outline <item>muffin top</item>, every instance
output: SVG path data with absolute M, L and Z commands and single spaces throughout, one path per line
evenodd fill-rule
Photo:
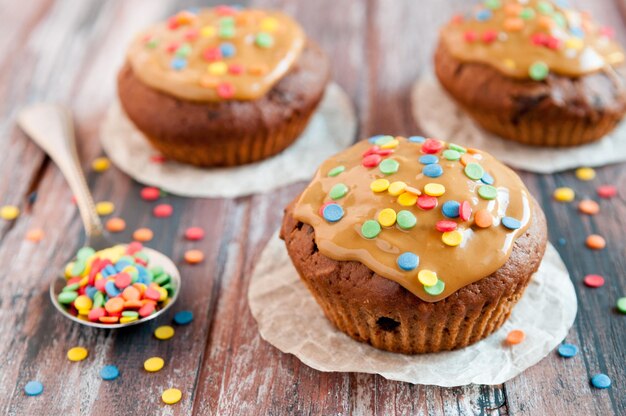
M 543 0 L 485 0 L 468 16 L 455 16 L 441 31 L 441 40 L 454 57 L 462 61 L 486 63 L 514 78 L 530 78 L 537 81 L 545 79 L 550 72 L 569 77 L 577 77 L 624 62 L 624 52 L 617 43 L 613 41 L 613 31 L 610 27 L 597 26 L 587 13 L 571 9 L 566 0 L 558 0 L 554 2 Z
M 488 276 L 501 267 L 509 257 L 516 239 L 526 231 L 531 222 L 530 193 L 516 174 L 487 153 L 434 139 L 376 136 L 363 141 L 325 161 L 310 184 L 296 201 L 293 215 L 296 219 L 314 227 L 316 245 L 322 254 L 335 260 L 354 260 L 362 263 L 378 274 L 398 283 L 424 301 L 433 302 L 443 299 L 465 286 Z
M 235 8 L 226 6 L 219 6 L 214 8 L 197 10 L 184 10 L 138 34 L 128 50 L 127 59 L 138 78 L 147 85 L 182 99 L 194 101 L 253 100 L 265 95 L 290 69 L 300 55 L 306 41 L 305 34 L 299 25 L 287 15 L 274 11 Z

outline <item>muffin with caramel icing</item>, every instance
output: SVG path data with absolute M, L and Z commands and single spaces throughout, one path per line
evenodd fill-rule
M 278 153 L 294 142 L 303 130 L 322 97 L 329 78 L 329 63 L 324 53 L 307 37 L 298 23 L 280 12 L 220 6 L 195 12 L 183 11 L 137 35 L 129 48 L 126 61 L 118 76 L 118 94 L 125 113 L 151 144 L 169 159 L 199 166 L 232 166 L 255 162 Z
M 286 209 L 281 232 L 293 264 L 329 320 L 339 329 L 353 338 L 384 350 L 409 354 L 426 353 L 460 348 L 481 340 L 499 328 L 508 317 L 541 262 L 547 242 L 547 231 L 543 213 L 518 176 L 487 153 L 432 139 L 378 136 L 363 141 L 325 161 L 308 187 Z
M 469 15 L 455 17 L 441 30 L 439 44 L 435 54 L 435 71 L 442 85 L 464 110 L 484 128 L 504 138 L 530 145 L 562 147 L 579 145 L 597 140 L 611 131 L 626 114 L 626 92 L 624 52 L 612 39 L 613 32 L 610 28 L 596 26 L 588 14 L 569 8 L 566 1 L 527 0 L 485 0 Z

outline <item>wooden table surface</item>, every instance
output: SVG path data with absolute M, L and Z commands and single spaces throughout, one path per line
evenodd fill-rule
M 91 161 L 102 154 L 97 132 L 104 113 L 115 96 L 115 77 L 131 35 L 147 24 L 198 2 L 178 0 L 63 0 L 0 0 L 0 163 L 0 203 L 20 206 L 22 214 L 16 221 L 0 221 L 0 413 L 17 415 L 104 414 L 281 414 L 566 415 L 626 415 L 626 317 L 615 310 L 615 299 L 625 295 L 626 163 L 599 168 L 594 182 L 579 182 L 571 171 L 552 175 L 521 174 L 546 212 L 551 237 L 569 268 L 579 300 L 578 317 L 566 340 L 579 346 L 582 353 L 567 361 L 554 353 L 504 385 L 443 388 L 388 381 L 377 375 L 317 372 L 261 340 L 247 304 L 247 288 L 256 259 L 281 220 L 283 206 L 305 186 L 302 182 L 268 194 L 232 199 L 190 199 L 168 196 L 161 201 L 174 205 L 174 216 L 164 220 L 151 216 L 152 205 L 139 197 L 140 185 L 115 168 L 100 174 L 89 172 L 89 184 L 97 200 L 114 201 L 117 215 L 126 219 L 128 227 L 119 240 L 129 240 L 132 230 L 144 225 L 156 231 L 150 246 L 169 254 L 178 262 L 185 283 L 176 309 L 190 308 L 196 316 L 191 326 L 177 328 L 176 337 L 163 343 L 151 335 L 156 326 L 171 321 L 171 314 L 155 322 L 125 330 L 95 330 L 71 323 L 54 311 L 46 289 L 69 255 L 82 245 L 83 232 L 76 207 L 70 201 L 72 195 L 59 171 L 15 125 L 15 114 L 22 105 L 43 101 L 61 101 L 74 110 L 83 167 L 88 171 Z M 418 75 L 429 70 L 438 27 L 467 3 L 463 1 L 411 0 L 258 0 L 251 4 L 279 8 L 295 16 L 331 56 L 334 79 L 350 94 L 359 115 L 359 138 L 379 133 L 410 135 L 422 132 L 410 116 L 409 86 Z M 617 184 L 622 192 L 618 198 L 600 201 L 601 215 L 590 217 L 578 215 L 575 204 L 556 204 L 550 196 L 556 186 L 571 186 L 582 196 L 595 196 L 595 186 L 604 183 Z M 617 38 L 626 45 L 626 7 L 623 0 L 589 0 L 583 3 L 598 18 L 617 29 Z M 585 248 L 584 237 L 594 232 L 607 238 L 607 249 L 595 253 Z M 163 356 L 168 363 L 160 373 L 146 374 L 141 365 L 149 356 Z M 607 373 L 615 383 L 610 390 L 596 390 L 588 385 L 591 374 Z M 173 406 L 163 405 L 159 394 L 171 386 L 183 390 L 183 401 Z M 66 351 L 77 344 L 89 348 L 89 359 L 71 364 L 65 357 Z M 199 243 L 186 242 L 181 235 L 188 226 L 204 227 L 208 236 Z M 100 381 L 99 370 L 105 364 L 117 364 L 123 375 L 114 382 Z M 192 266 L 180 261 L 184 252 L 191 247 L 205 251 L 204 263 Z M 606 276 L 606 286 L 592 291 L 580 282 L 588 272 Z M 46 387 L 41 397 L 27 397 L 22 390 L 26 382 L 37 379 Z M 46 237 L 38 244 L 24 240 L 31 228 L 44 228 Z

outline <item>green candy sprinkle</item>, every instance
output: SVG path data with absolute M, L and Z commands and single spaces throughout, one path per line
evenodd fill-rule
M 122 314 L 123 317 L 138 317 L 139 315 L 137 311 L 123 311 Z
M 157 276 L 164 273 L 164 270 L 162 266 L 154 266 L 149 269 L 153 276 Z
M 548 77 L 549 72 L 549 68 L 547 64 L 541 61 L 537 61 L 530 66 L 529 70 L 529 74 L 530 78 L 536 81 L 541 81 Z
M 496 198 L 497 194 L 497 189 L 494 187 L 490 185 L 483 185 L 478 188 L 478 193 L 481 198 L 488 200 L 492 200 Z
M 175 52 L 175 56 L 183 58 L 187 58 L 192 51 L 192 46 L 188 43 L 183 43 Z
M 93 248 L 89 247 L 83 247 L 77 251 L 76 257 L 78 260 L 85 261 L 90 257 L 94 255 L 95 254 L 95 250 Z
M 99 291 L 98 291 L 94 294 L 93 305 L 92 309 L 95 308 L 102 307 L 105 303 L 105 297 L 103 293 Z
M 258 34 L 257 35 L 255 39 L 255 44 L 260 47 L 265 48 L 269 48 L 273 46 L 274 41 L 273 37 L 270 34 L 262 32 Z
M 218 36 L 221 38 L 229 39 L 234 37 L 235 35 L 235 28 L 232 26 L 221 26 L 218 32 Z
M 69 304 L 75 300 L 78 296 L 78 293 L 74 291 L 64 291 L 59 294 L 57 300 L 58 298 L 59 303 L 65 304 Z
M 334 200 L 337 200 L 343 197 L 347 194 L 349 189 L 346 185 L 342 183 L 339 183 L 334 185 L 331 189 L 329 193 L 330 198 Z
M 404 230 L 408 230 L 412 228 L 417 224 L 417 220 L 414 214 L 407 210 L 402 210 L 397 213 L 396 222 L 400 228 Z
M 62 292 L 73 291 L 77 291 L 79 288 L 80 287 L 79 283 L 75 283 L 70 285 L 65 286 L 62 290 Z
M 82 274 L 85 269 L 85 261 L 80 259 L 77 259 L 73 264 L 70 273 L 73 276 L 78 276 L 82 275 Z
M 444 290 L 445 288 L 445 284 L 442 280 L 438 279 L 437 283 L 435 285 L 431 286 L 424 286 L 424 289 L 429 295 L 434 296 L 440 295 Z
M 558 26 L 564 29 L 565 29 L 567 25 L 567 21 L 565 17 L 562 13 L 558 12 L 555 12 L 552 17 Z
M 553 5 L 545 1 L 543 1 L 538 3 L 537 8 L 538 12 L 545 15 L 549 15 L 553 13 L 554 11 Z
M 387 135 L 380 137 L 379 138 L 375 140 L 374 144 L 380 146 L 384 145 L 394 140 L 393 136 Z
M 399 168 L 399 164 L 396 160 L 392 159 L 384 159 L 379 165 L 379 169 L 383 174 L 388 175 L 392 174 L 397 172 Z
M 626 297 L 622 297 L 617 300 L 616 306 L 619 312 L 626 314 Z
M 379 223 L 377 221 L 373 220 L 368 220 L 363 223 L 363 224 L 361 228 L 361 232 L 364 238 L 370 239 L 374 238 L 379 235 L 381 231 L 381 227 Z
M 327 175 L 330 177 L 334 177 L 339 175 L 340 174 L 345 171 L 345 166 L 341 165 L 333 168 L 329 171 Z
M 152 39 L 145 43 L 147 48 L 152 49 L 156 48 L 159 44 L 159 43 L 156 39 Z
M 484 170 L 482 166 L 476 163 L 469 163 L 465 166 L 464 171 L 464 172 L 468 178 L 475 180 L 479 180 L 483 177 L 484 173 Z
M 525 20 L 529 20 L 534 18 L 535 17 L 535 13 L 534 9 L 528 7 L 526 8 L 525 8 L 520 12 L 519 17 Z
M 459 160 L 461 156 L 461 152 L 460 154 L 458 151 L 450 149 L 448 149 L 443 152 L 443 157 L 448 160 L 453 161 Z
M 501 1 L 499 0 L 485 0 L 484 3 L 485 7 L 486 7 L 490 9 L 499 9 L 501 6 Z
M 165 284 L 169 282 L 171 277 L 167 274 L 163 273 L 155 278 L 154 283 L 159 284 L 157 285 L 162 286 Z
M 466 148 L 463 147 L 459 145 L 452 143 L 449 144 L 449 149 L 454 150 L 462 154 L 467 152 Z

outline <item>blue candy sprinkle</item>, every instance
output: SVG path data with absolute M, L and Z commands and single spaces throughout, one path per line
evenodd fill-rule
M 412 136 L 408 138 L 409 142 L 416 143 L 421 143 L 425 142 L 426 139 L 422 136 Z
M 445 216 L 449 218 L 456 218 L 459 216 L 460 204 L 459 202 L 451 200 L 452 201 L 446 201 L 442 206 L 442 211 L 444 215 Z
M 193 312 L 188 310 L 183 310 L 185 311 L 180 311 L 175 314 L 174 317 L 174 322 L 179 325 L 186 325 L 192 322 L 193 318 Z
M 494 179 L 490 174 L 485 171 L 481 179 L 481 181 L 485 184 L 489 185 L 493 185 L 494 181 Z
M 27 396 L 36 396 L 41 394 L 42 393 L 44 388 L 42 383 L 38 381 L 30 381 L 25 385 L 24 390 Z
M 371 143 L 375 143 L 379 138 L 384 137 L 384 135 L 376 135 L 371 137 L 367 140 Z
M 228 42 L 225 42 L 220 44 L 219 48 L 221 53 L 224 58 L 228 58 L 234 56 L 236 52 L 236 48 L 235 47 L 232 43 Z
M 576 345 L 570 344 L 561 344 L 558 348 L 558 352 L 561 357 L 568 358 L 574 357 L 578 352 L 578 348 Z
M 187 64 L 187 60 L 183 58 L 178 57 L 174 57 L 176 58 L 173 58 L 170 64 L 171 68 L 178 71 L 183 69 L 186 68 Z
M 438 163 L 439 160 L 437 156 L 430 154 L 426 155 L 424 155 L 419 158 L 419 162 L 423 164 L 428 165 Z
M 425 176 L 433 178 L 437 178 L 443 174 L 443 168 L 438 164 L 428 164 L 430 165 L 426 165 L 423 169 L 422 172 Z
M 521 226 L 521 222 L 518 220 L 514 218 L 510 217 L 503 217 L 501 221 L 503 225 L 507 228 L 512 230 L 519 229 Z
M 565 246 L 567 244 L 567 240 L 564 238 L 562 237 L 557 240 L 557 241 L 560 246 Z
M 93 286 L 87 286 L 85 290 L 85 294 L 91 299 L 93 300 L 94 298 L 95 293 L 98 292 L 98 289 Z
M 584 38 L 584 31 L 579 27 L 574 27 L 570 28 L 570 31 L 573 36 L 579 38 Z
M 131 263 L 127 261 L 123 260 L 121 260 L 117 262 L 115 266 L 114 266 L 117 272 L 121 272 L 124 268 L 131 265 Z
M 115 285 L 114 281 L 110 280 L 106 282 L 105 286 L 105 290 L 108 296 L 110 297 L 114 297 L 118 296 L 121 292 Z
M 114 275 L 118 273 L 114 266 L 109 264 L 100 272 L 103 278 L 104 277 L 108 277 Z
M 100 375 L 103 380 L 109 381 L 114 380 L 119 377 L 120 374 L 118 368 L 114 365 L 107 365 L 102 368 L 100 372 Z
M 591 384 L 595 387 L 599 389 L 605 389 L 610 387 L 611 385 L 611 379 L 605 374 L 600 373 L 595 375 L 591 378 Z
M 419 261 L 419 257 L 415 254 L 410 252 L 406 252 L 397 257 L 397 263 L 401 270 L 409 271 L 413 270 L 418 267 Z
M 492 15 L 492 14 L 491 10 L 487 9 L 482 9 L 477 12 L 475 16 L 478 21 L 485 21 L 491 19 Z
M 340 220 L 343 216 L 344 212 L 341 206 L 337 204 L 328 204 L 323 210 L 323 216 L 326 221 L 331 222 L 336 222 Z

